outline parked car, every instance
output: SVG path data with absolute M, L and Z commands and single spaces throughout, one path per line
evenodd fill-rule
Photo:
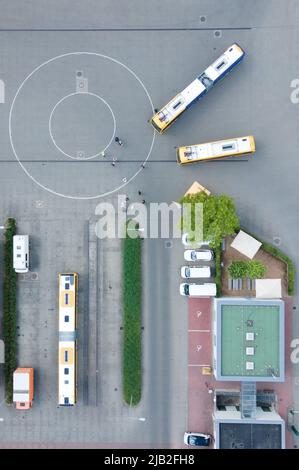
M 211 442 L 212 438 L 209 434 L 185 432 L 184 435 L 184 444 L 191 446 L 198 446 L 202 447 L 209 446 Z
M 211 269 L 209 266 L 199 267 L 193 267 L 183 266 L 181 269 L 181 277 L 186 278 L 207 278 L 211 277 Z
M 190 240 L 189 233 L 184 233 L 182 236 L 182 241 L 183 245 L 188 246 L 193 246 L 195 245 L 200 247 L 205 245 L 209 245 L 210 241 L 205 241 L 197 242 Z
M 215 297 L 217 292 L 216 284 L 214 283 L 195 284 L 195 283 L 190 284 L 186 283 L 181 283 L 180 286 L 180 294 L 184 296 L 195 297 Z
M 214 255 L 212 251 L 210 250 L 185 250 L 184 255 L 184 259 L 187 261 L 211 261 L 214 257 Z

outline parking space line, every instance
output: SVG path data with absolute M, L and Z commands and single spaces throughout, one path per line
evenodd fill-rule
M 210 364 L 188 364 L 188 367 L 209 367 L 212 365 Z
M 205 332 L 210 333 L 211 330 L 200 330 L 194 329 L 196 330 L 188 330 L 188 332 Z

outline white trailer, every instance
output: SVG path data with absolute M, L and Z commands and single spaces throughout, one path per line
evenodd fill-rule
M 15 235 L 13 238 L 13 266 L 16 273 L 25 273 L 29 271 L 29 235 Z

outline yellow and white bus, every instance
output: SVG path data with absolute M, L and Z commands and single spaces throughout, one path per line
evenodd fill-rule
M 76 338 L 77 320 L 77 303 L 78 277 L 78 273 L 69 273 L 65 274 L 59 274 L 59 333 L 58 382 L 58 405 L 71 406 L 75 404 L 77 399 L 77 342 Z
M 245 54 L 243 50 L 238 44 L 234 43 L 215 61 L 189 85 L 155 114 L 151 117 L 150 122 L 157 131 L 162 134 L 175 122 L 178 117 L 206 94 L 219 81 L 226 75 L 244 58 Z
M 182 146 L 177 149 L 177 162 L 180 164 L 189 164 L 204 161 L 208 161 L 230 157 L 234 157 L 252 154 L 255 152 L 255 142 L 253 136 L 247 136 L 243 137 L 240 137 L 218 141 L 199 144 L 188 146 Z

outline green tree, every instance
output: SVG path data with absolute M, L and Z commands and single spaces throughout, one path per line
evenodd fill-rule
M 228 270 L 229 274 L 232 279 L 236 279 L 245 278 L 247 275 L 248 267 L 248 263 L 245 261 L 234 261 L 229 265 Z
M 210 246 L 214 248 L 218 247 L 221 243 L 223 237 L 234 234 L 238 230 L 240 226 L 239 220 L 236 214 L 236 208 L 233 199 L 226 195 L 208 195 L 202 191 L 196 194 L 184 196 L 179 202 L 182 204 L 191 204 L 191 220 L 186 220 L 189 218 L 183 217 L 181 223 L 181 227 L 184 232 L 193 233 L 193 237 L 194 241 L 202 241 L 201 229 L 203 229 L 203 239 L 206 241 L 210 241 Z M 201 224 L 196 223 L 195 212 L 197 203 L 201 203 L 203 206 L 203 220 L 202 227 Z
M 249 277 L 251 279 L 258 279 L 263 278 L 266 272 L 266 268 L 260 261 L 256 260 L 253 260 L 248 262 L 247 271 L 247 277 Z

